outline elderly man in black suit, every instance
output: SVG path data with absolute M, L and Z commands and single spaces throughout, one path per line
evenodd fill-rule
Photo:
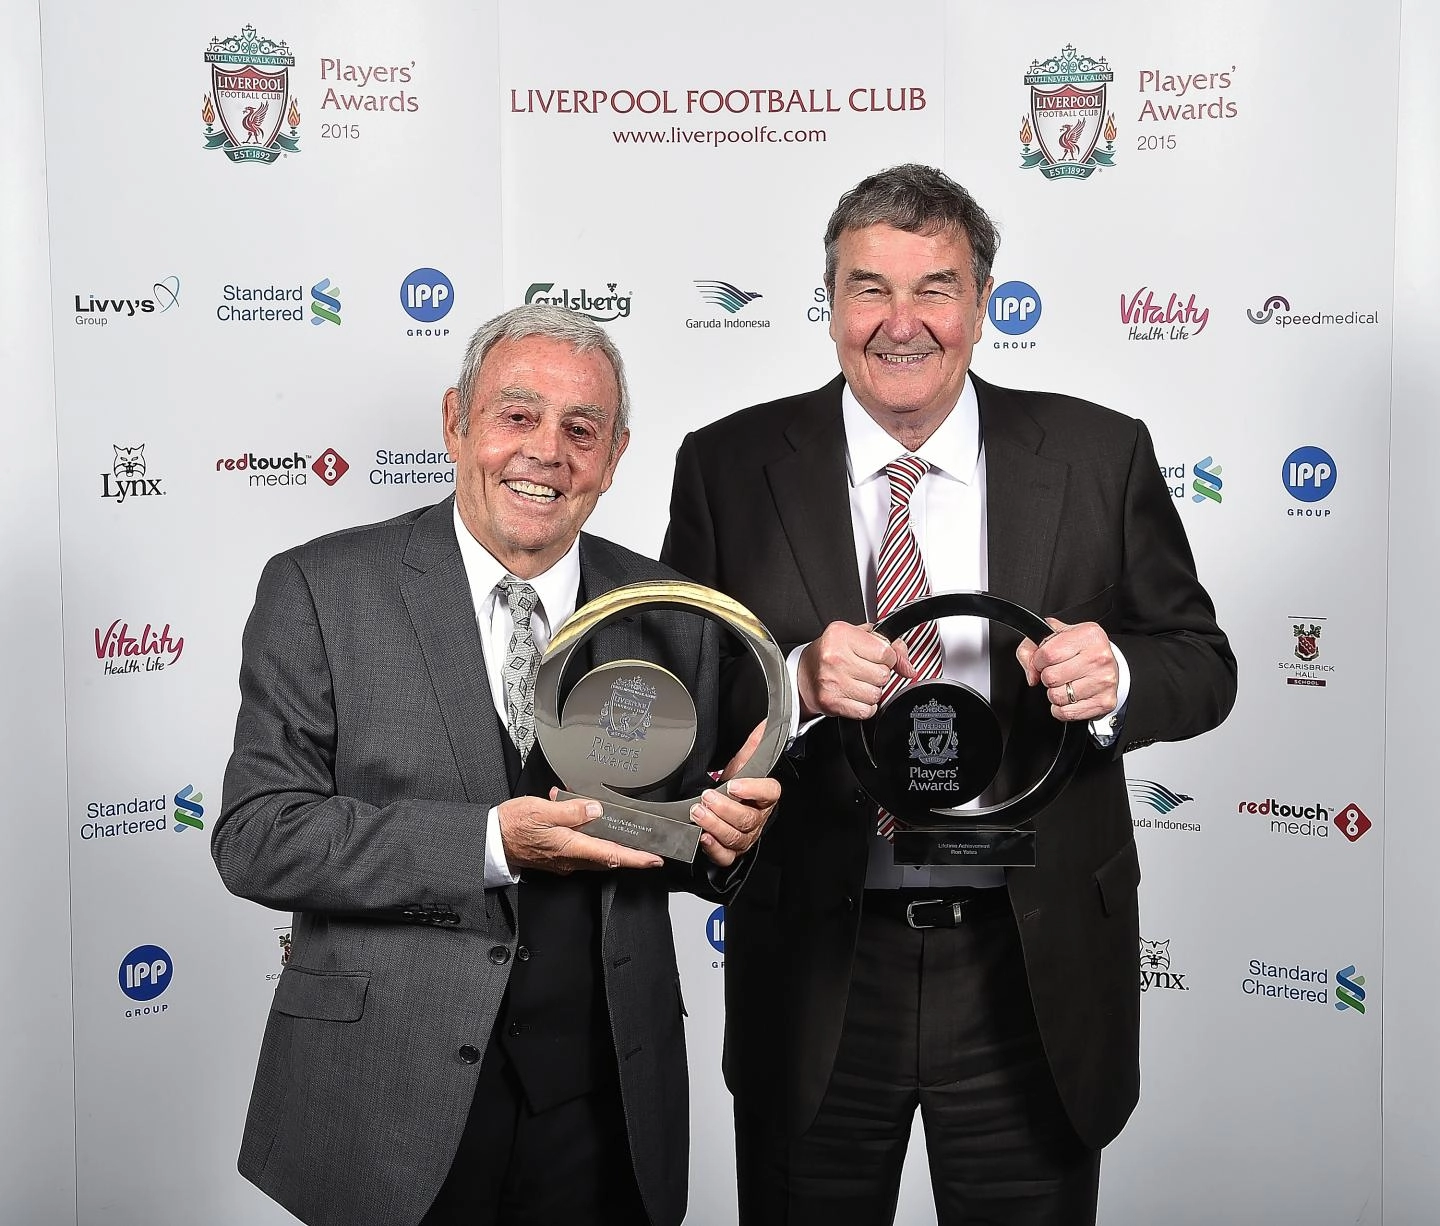
M 679 450 L 664 560 L 747 604 L 789 650 L 805 724 L 788 761 L 785 798 L 742 897 L 727 911 L 725 1071 L 735 1102 L 742 1224 L 867 1225 L 892 1221 L 914 1110 L 921 1109 L 939 1223 L 1073 1226 L 1094 1220 L 1100 1149 L 1118 1133 L 1138 1099 L 1137 858 L 1120 755 L 1132 747 L 1198 735 L 1222 721 L 1234 701 L 1236 667 L 1141 422 L 1067 396 L 993 387 L 969 370 L 986 315 L 997 236 L 989 217 L 962 187 L 934 168 L 906 165 L 868 177 L 842 198 L 825 232 L 826 279 L 841 375 L 818 390 L 746 409 L 689 435 Z M 1087 724 L 1090 744 L 1069 787 L 1036 818 L 1035 866 L 916 868 L 895 862 L 889 822 L 857 787 L 830 717 L 868 718 L 897 683 L 942 674 L 975 687 L 1000 711 L 1019 712 L 1026 687 L 1044 687 L 1041 717 Z M 901 598 L 961 589 L 987 590 L 1046 615 L 1053 632 L 1038 643 L 975 619 L 941 619 L 890 644 L 867 627 Z M 1012 736 L 999 790 L 1035 769 L 1019 734 Z

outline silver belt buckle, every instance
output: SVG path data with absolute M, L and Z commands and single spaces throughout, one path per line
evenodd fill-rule
M 917 900 L 908 904 L 906 910 L 906 922 L 913 930 L 924 930 L 939 927 L 935 924 L 917 924 L 914 918 L 914 908 L 918 906 L 926 906 L 945 902 L 940 898 L 925 900 Z M 953 922 L 957 926 L 962 922 L 963 908 L 963 901 L 955 901 L 951 903 Z

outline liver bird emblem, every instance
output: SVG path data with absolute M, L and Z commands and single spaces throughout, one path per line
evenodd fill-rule
M 243 126 L 249 135 L 245 143 L 261 143 L 264 122 L 268 109 L 268 100 L 257 107 L 247 105 L 244 110 Z M 1062 135 L 1061 140 L 1063 145 L 1065 137 Z
M 1080 138 L 1085 128 L 1085 120 L 1082 116 L 1076 123 L 1064 125 L 1059 137 L 1059 143 L 1067 156 L 1068 160 L 1077 161 Z M 249 122 L 247 117 L 247 127 Z

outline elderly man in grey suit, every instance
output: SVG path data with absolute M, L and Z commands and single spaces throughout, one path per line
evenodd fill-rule
M 533 753 L 535 658 L 576 605 L 625 583 L 675 576 L 670 570 L 580 529 L 611 481 L 629 439 L 622 360 L 602 328 L 566 310 L 528 305 L 491 320 L 471 338 L 459 382 L 443 398 L 444 439 L 456 466 L 456 496 L 389 521 L 336 533 L 283 553 L 267 563 L 244 637 L 239 718 L 212 854 L 232 892 L 294 914 L 292 951 L 269 1016 L 239 1160 L 240 1172 L 305 1222 L 320 1226 L 475 1226 L 479 1223 L 673 1226 L 685 1215 L 688 1108 L 681 998 L 666 899 L 675 887 L 723 900 L 736 886 L 780 790 L 774 780 L 733 780 L 728 795 L 706 786 L 717 732 L 717 647 L 711 622 L 676 612 L 646 613 L 596 632 L 589 644 L 592 665 L 639 655 L 668 667 L 695 696 L 699 722 L 694 753 L 661 795 L 702 795 L 692 814 L 705 833 L 694 869 L 581 833 L 598 804 L 555 799 L 542 753 Z

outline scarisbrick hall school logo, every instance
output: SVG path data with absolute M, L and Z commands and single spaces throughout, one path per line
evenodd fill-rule
M 1033 61 L 1023 81 L 1029 88 L 1029 110 L 1021 126 L 1022 168 L 1039 170 L 1048 179 L 1089 177 L 1097 167 L 1112 167 L 1116 132 L 1113 112 L 1107 110 L 1107 88 L 1115 76 L 1104 57 L 1096 59 L 1078 52 L 1068 44 L 1055 57 Z M 1106 146 L 1098 147 L 1102 135 Z
M 272 163 L 284 153 L 299 153 L 298 140 L 299 113 L 296 101 L 289 93 L 289 72 L 296 62 L 286 43 L 259 36 L 253 26 L 247 24 L 238 35 L 212 39 L 204 57 L 211 70 L 211 90 L 204 98 L 205 148 L 222 149 L 232 162 Z M 218 117 L 220 129 L 214 129 Z

